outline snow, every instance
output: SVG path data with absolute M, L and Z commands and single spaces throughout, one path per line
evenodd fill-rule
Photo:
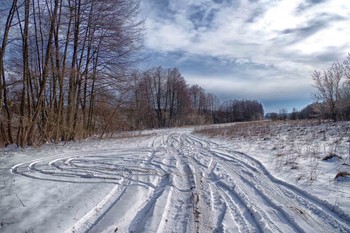
M 14 146 L 0 150 L 0 172 L 1 176 L 0 191 L 0 232 L 179 232 L 350 232 L 350 180 L 346 177 L 334 180 L 335 175 L 340 171 L 349 171 L 348 166 L 343 165 L 348 153 L 347 137 L 338 137 L 350 124 L 328 125 L 321 138 L 317 137 L 325 126 L 293 128 L 289 125 L 282 125 L 272 129 L 268 138 L 255 136 L 230 138 L 222 136 L 212 138 L 192 133 L 195 128 L 183 128 L 145 131 L 125 138 L 108 139 L 100 141 L 91 139 L 80 142 L 61 145 L 45 145 L 40 148 L 18 148 Z M 329 152 L 333 152 L 342 157 L 321 161 Z
M 263 127 L 269 127 L 268 134 L 256 135 L 249 135 L 251 130 L 248 126 L 244 135 L 245 136 L 233 137 L 226 136 L 226 145 L 235 150 L 243 152 L 258 160 L 277 178 L 299 187 L 342 209 L 345 213 L 350 213 L 349 192 L 350 183 L 333 180 L 338 172 L 350 172 L 349 150 L 350 122 L 329 123 L 319 124 L 317 122 L 309 123 L 298 123 L 284 122 L 286 123 L 266 124 Z M 222 135 L 229 135 L 224 129 L 221 136 L 220 134 L 219 140 L 223 144 Z M 322 160 L 327 156 L 332 154 L 337 156 L 327 160 Z

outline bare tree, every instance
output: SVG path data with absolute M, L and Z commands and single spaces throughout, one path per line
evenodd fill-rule
M 101 113 L 107 120 L 109 126 L 114 125 L 110 118 L 121 103 L 121 97 L 126 92 L 124 88 L 129 88 L 125 81 L 129 76 L 128 71 L 137 59 L 135 52 L 141 47 L 142 23 L 138 18 L 139 0 L 19 0 L 5 6 L 1 13 L 7 12 L 7 19 L 0 21 L 4 34 L 1 39 L 0 62 L 0 139 L 5 145 L 13 142 L 12 137 L 16 136 L 16 143 L 21 146 L 39 143 L 46 141 L 71 140 L 91 135 L 99 127 L 107 127 L 98 121 L 102 119 L 99 115 L 98 101 L 113 100 L 104 105 L 103 112 L 109 109 L 107 113 Z M 11 132 L 16 130 L 16 135 Z
M 336 121 L 341 115 L 341 89 L 344 76 L 344 67 L 339 63 L 334 63 L 329 69 L 322 72 L 318 71 L 314 71 L 312 75 L 314 82 L 314 86 L 316 90 L 314 94 L 314 98 L 318 101 L 322 102 L 326 105 L 327 109 L 326 111 L 330 114 L 330 118 Z M 328 113 L 323 113 L 326 114 Z
M 12 22 L 16 12 L 17 4 L 17 0 L 13 0 L 10 8 L 9 9 L 3 31 L 3 37 L 1 38 L 0 57 L 0 136 L 1 140 L 5 145 L 13 143 L 12 134 L 11 118 L 11 114 L 9 110 L 8 103 L 7 98 L 8 100 L 7 94 L 6 79 L 5 72 L 4 59 L 8 42 L 10 30 L 12 26 Z M 6 131 L 5 128 L 4 119 L 2 113 L 3 106 L 4 106 L 6 113 L 5 112 L 7 124 L 6 123 L 7 129 Z

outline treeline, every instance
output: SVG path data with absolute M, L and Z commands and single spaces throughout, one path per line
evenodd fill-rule
M 197 85 L 189 86 L 177 68 L 168 68 L 156 67 L 143 72 L 133 72 L 132 79 L 134 84 L 131 92 L 129 105 L 124 108 L 123 112 L 128 112 L 127 119 L 128 127 L 132 129 L 171 127 L 177 126 L 199 124 L 226 123 L 226 122 L 243 121 L 258 120 L 262 119 L 264 114 L 262 105 L 258 101 L 244 100 L 238 100 L 228 101 L 220 105 L 219 97 L 211 93 L 207 93 L 204 89 Z
M 315 102 L 315 103 L 310 104 L 305 107 L 299 111 L 295 109 L 294 108 L 292 112 L 288 113 L 286 109 L 282 109 L 277 113 L 273 112 L 271 113 L 267 113 L 265 116 L 266 119 L 277 120 L 295 120 L 316 119 L 320 119 L 318 120 L 326 119 L 330 119 L 334 120 L 334 116 L 329 110 L 328 106 L 324 102 L 320 103 Z M 336 115 L 336 120 L 350 120 L 350 105 L 344 105 L 344 109 Z
M 317 111 L 315 110 L 317 109 L 319 104 L 315 103 L 308 105 L 301 110 L 299 111 L 294 108 L 292 112 L 289 113 L 286 109 L 281 109 L 278 113 L 274 112 L 267 113 L 265 116 L 266 119 L 277 120 L 298 120 L 311 119 L 315 119 L 319 118 L 319 115 Z
M 221 105 L 219 109 L 215 112 L 214 117 L 214 122 L 217 123 L 237 122 L 248 121 L 252 121 L 259 120 L 263 119 L 264 115 L 264 112 L 263 107 L 261 103 L 255 100 L 232 100 L 226 102 Z

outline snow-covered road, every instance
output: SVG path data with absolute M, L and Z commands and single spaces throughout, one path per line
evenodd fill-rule
M 115 145 L 81 150 L 66 151 L 61 154 L 57 152 L 29 159 L 25 162 L 12 164 L 8 175 L 3 169 L 4 185 L 0 190 L 1 194 L 9 192 L 0 202 L 1 224 L 0 232 L 83 232 L 240 232 L 350 232 L 350 218 L 336 209 L 331 205 L 296 187 L 273 177 L 267 169 L 257 160 L 243 153 L 235 151 L 218 143 L 191 134 L 185 130 L 161 131 L 148 136 L 125 140 L 123 145 Z

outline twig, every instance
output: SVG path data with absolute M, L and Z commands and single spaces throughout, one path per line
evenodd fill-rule
M 19 195 L 15 194 L 17 198 L 21 203 L 24 208 L 26 206 L 24 204 L 18 196 Z

